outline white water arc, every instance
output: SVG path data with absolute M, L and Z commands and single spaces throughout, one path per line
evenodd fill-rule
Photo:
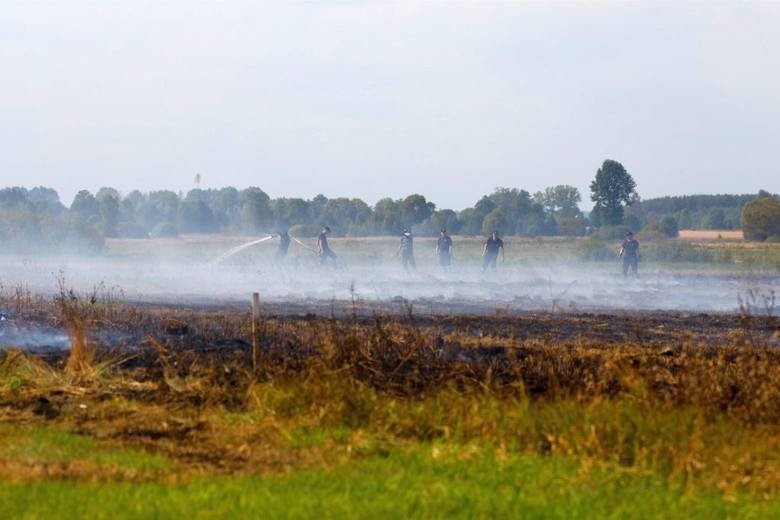
M 290 238 L 298 244 L 310 251 L 316 253 L 317 253 L 317 250 L 307 245 L 294 236 L 290 235 Z
M 272 239 L 275 236 L 270 235 L 263 238 L 251 241 L 240 245 L 230 249 L 222 254 L 216 258 L 210 263 L 213 265 L 217 265 L 236 254 L 248 248 Z

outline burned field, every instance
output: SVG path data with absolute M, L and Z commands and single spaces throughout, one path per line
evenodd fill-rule
M 584 497 L 583 515 L 599 516 L 602 507 L 630 506 L 649 478 L 673 515 L 777 511 L 780 469 L 780 319 L 748 305 L 738 314 L 655 313 L 593 314 L 531 313 L 445 316 L 417 313 L 412 304 L 387 314 L 357 303 L 330 304 L 314 310 L 267 304 L 254 327 L 246 306 L 195 307 L 123 303 L 103 296 L 81 297 L 65 292 L 52 299 L 20 293 L 3 301 L 5 341 L 13 329 L 45 334 L 39 343 L 22 349 L 9 345 L 0 354 L 0 480 L 0 495 L 67 481 L 78 498 L 83 485 L 108 490 L 135 482 L 182 494 L 183 509 L 205 480 L 252 488 L 285 485 L 302 479 L 346 480 L 333 496 L 352 496 L 336 509 L 347 514 L 397 513 L 406 502 L 370 505 L 344 491 L 356 479 L 383 479 L 382 470 L 427 476 L 455 493 L 463 478 L 439 473 L 488 466 L 469 480 L 490 498 L 486 504 L 467 502 L 451 512 L 482 513 L 501 511 L 506 497 L 493 496 L 482 478 L 498 478 L 517 493 L 511 507 L 522 506 L 523 470 L 570 464 L 564 475 L 551 475 L 552 499 L 575 490 Z M 229 511 L 246 514 L 270 506 L 268 497 Z M 45 442 L 90 444 L 74 454 Z M 141 511 L 152 515 L 184 511 L 160 509 L 165 501 Z M 132 464 L 93 454 L 129 453 Z M 419 503 L 418 490 L 401 486 L 410 503 Z M 65 333 L 67 345 L 46 345 L 45 338 L 61 338 Z M 442 507 L 453 497 L 445 493 L 429 506 Z M 319 507 L 332 507 L 331 498 L 320 497 Z

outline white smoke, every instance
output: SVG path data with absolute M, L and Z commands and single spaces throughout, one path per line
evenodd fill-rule
M 641 277 L 624 279 L 619 263 L 576 264 L 562 261 L 545 263 L 500 265 L 496 271 L 482 272 L 477 258 L 461 261 L 447 272 L 438 267 L 430 250 L 417 248 L 417 271 L 405 272 L 396 258 L 363 251 L 359 257 L 349 257 L 349 247 L 361 247 L 347 240 L 333 245 L 337 253 L 346 257 L 340 268 L 320 265 L 315 254 L 303 247 L 293 250 L 282 266 L 274 266 L 271 236 L 230 249 L 218 265 L 210 261 L 215 255 L 174 256 L 153 255 L 138 257 L 99 256 L 92 258 L 34 258 L 6 257 L 1 280 L 6 289 L 21 283 L 37 293 L 53 293 L 56 289 L 55 277 L 62 270 L 68 286 L 86 293 L 101 282 L 107 287 L 121 288 L 122 297 L 132 300 L 186 303 L 246 302 L 252 292 L 259 292 L 262 300 L 281 305 L 286 303 L 305 306 L 307 302 L 349 301 L 354 298 L 369 303 L 408 301 L 418 302 L 417 308 L 441 312 L 490 312 L 498 308 L 513 311 L 535 311 L 660 310 L 733 312 L 739 309 L 739 296 L 749 291 L 768 292 L 780 286 L 778 273 L 739 274 L 717 271 L 699 272 L 667 269 L 664 265 L 640 266 Z

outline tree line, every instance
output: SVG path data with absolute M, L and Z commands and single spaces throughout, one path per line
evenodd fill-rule
M 336 235 L 362 236 L 398 234 L 406 226 L 423 235 L 435 235 L 444 227 L 454 234 L 487 234 L 496 228 L 505 234 L 542 235 L 585 234 L 586 219 L 577 206 L 581 198 L 576 187 L 556 186 L 534 195 L 525 190 L 499 187 L 491 194 L 481 197 L 473 207 L 460 211 L 438 208 L 422 194 L 412 194 L 400 199 L 383 198 L 372 206 L 357 198 L 328 198 L 320 194 L 311 199 L 295 198 L 272 198 L 258 187 L 251 187 L 241 190 L 231 187 L 216 189 L 194 189 L 184 194 L 165 190 L 145 192 L 134 191 L 122 196 L 115 188 L 103 187 L 94 194 L 86 190 L 79 191 L 69 206 L 63 205 L 54 189 L 43 187 L 30 189 L 15 187 L 0 189 L 0 241 L 21 245 L 52 244 L 100 247 L 105 238 L 175 237 L 181 234 L 200 233 L 256 234 L 285 230 L 299 236 L 315 235 L 321 225 L 328 225 Z
M 645 200 L 641 201 L 639 205 L 628 210 L 634 226 L 643 226 L 650 222 L 656 222 L 667 216 L 673 217 L 682 229 L 727 230 L 741 229 L 741 211 L 747 203 L 756 198 L 757 194 L 745 194 L 739 195 L 722 194 L 718 195 L 699 195 L 669 196 Z
M 135 190 L 125 195 L 110 187 L 101 188 L 94 194 L 86 190 L 79 191 L 69 206 L 63 204 L 55 190 L 44 187 L 31 188 L 13 187 L 0 189 L 0 241 L 21 249 L 43 246 L 101 248 L 106 237 L 172 237 L 189 233 L 223 233 L 252 235 L 286 229 L 296 236 L 313 236 L 322 225 L 329 225 L 336 235 L 362 236 L 398 234 L 406 226 L 419 235 L 435 235 L 443 227 L 453 234 L 488 234 L 495 230 L 507 235 L 546 236 L 581 236 L 594 233 L 613 238 L 628 229 L 639 231 L 647 228 L 675 237 L 678 228 L 728 229 L 739 227 L 742 209 L 754 195 L 700 195 L 640 200 L 634 179 L 619 162 L 605 159 L 590 186 L 594 208 L 588 215 L 579 209 L 582 198 L 578 188 L 567 185 L 552 186 L 534 194 L 522 189 L 500 187 L 478 199 L 474 206 L 458 211 L 440 208 L 420 194 L 411 194 L 401 199 L 383 198 L 372 206 L 357 198 L 329 198 L 319 194 L 311 199 L 281 197 L 272 198 L 260 188 L 193 189 L 185 194 L 166 190 L 143 192 Z

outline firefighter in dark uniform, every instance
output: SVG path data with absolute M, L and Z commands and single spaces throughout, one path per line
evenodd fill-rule
M 331 250 L 328 244 L 327 236 L 331 231 L 328 226 L 324 226 L 321 231 L 318 237 L 317 248 L 317 253 L 320 259 L 320 263 L 324 265 L 328 258 L 332 260 L 334 264 L 337 262 L 337 257 L 335 253 Z
M 416 270 L 416 265 L 414 257 L 413 244 L 413 238 L 409 229 L 404 229 L 399 246 L 396 254 L 401 256 L 401 261 L 404 269 L 408 271 L 410 267 Z
M 451 265 L 452 239 L 447 233 L 447 229 L 441 229 L 440 236 L 437 241 L 436 252 L 440 266 L 445 269 L 449 269 Z
M 484 244 L 482 253 L 483 261 L 483 266 L 482 268 L 483 272 L 489 268 L 495 271 L 499 254 L 500 252 L 503 263 L 504 260 L 504 246 L 503 242 L 499 237 L 497 231 L 493 231 Z
M 631 272 L 632 276 L 638 277 L 638 254 L 639 245 L 638 241 L 633 237 L 633 232 L 627 232 L 624 240 L 621 246 L 619 257 L 623 259 L 623 275 L 626 276 Z
M 274 257 L 275 262 L 278 264 L 282 263 L 287 256 L 291 240 L 289 235 L 287 231 L 277 231 L 280 241 L 277 250 Z

